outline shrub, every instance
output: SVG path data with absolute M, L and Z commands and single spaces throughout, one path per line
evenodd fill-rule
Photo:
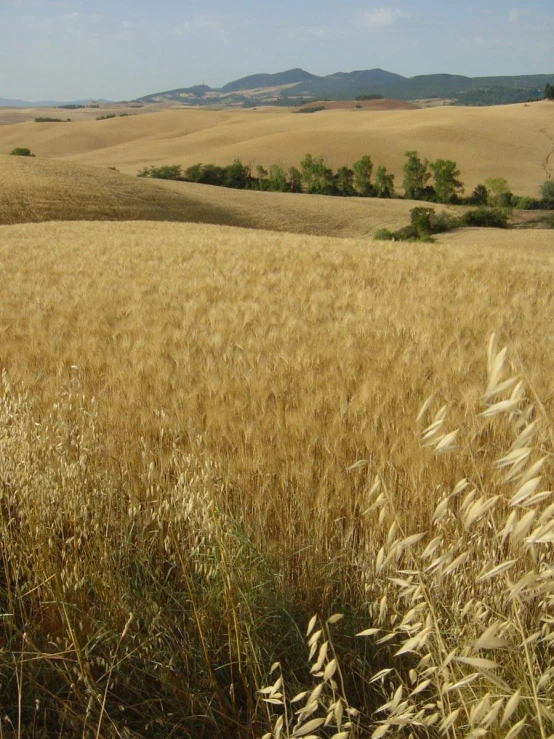
M 298 110 L 292 112 L 296 113 L 313 113 L 325 110 L 325 106 L 310 106 L 312 107 L 301 108 Z
M 398 232 L 394 232 L 386 228 L 383 228 L 376 231 L 374 235 L 374 240 L 379 240 L 392 241 L 401 240 L 399 237 Z
M 137 175 L 139 177 L 145 177 L 170 180 L 184 180 L 181 165 L 162 165 L 164 166 L 156 167 L 152 166 L 143 168 Z
M 514 197 L 512 201 L 514 207 L 520 210 L 535 210 L 539 209 L 543 206 L 543 202 L 539 199 L 526 196 L 521 197 Z
M 545 181 L 541 187 L 541 195 L 544 207 L 550 208 L 554 208 L 554 180 Z
M 506 228 L 508 224 L 508 215 L 503 211 L 496 209 L 479 208 L 467 212 L 460 218 L 459 223 L 464 226 L 502 228 Z
M 71 122 L 70 118 L 65 119 L 48 117 L 37 117 L 33 120 L 37 123 L 56 122 Z
M 22 147 L 16 147 L 9 153 L 13 156 L 34 157 L 36 156 L 31 152 L 32 151 L 28 148 Z

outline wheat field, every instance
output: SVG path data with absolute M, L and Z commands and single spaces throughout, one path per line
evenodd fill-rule
M 128 174 L 135 174 L 146 165 L 180 164 L 185 168 L 199 162 L 227 165 L 237 157 L 254 166 L 276 162 L 286 167 L 298 164 L 305 154 L 322 155 L 333 169 L 350 164 L 369 153 L 376 165 L 385 165 L 401 184 L 405 151 L 413 149 L 429 159 L 443 158 L 456 160 L 468 192 L 489 177 L 505 177 L 516 194 L 537 196 L 539 185 L 553 174 L 554 128 L 551 102 L 542 101 L 534 103 L 480 108 L 446 107 L 410 110 L 331 110 L 309 115 L 296 115 L 289 109 L 261 108 L 257 110 L 164 110 L 102 121 L 76 120 L 71 123 L 41 123 L 29 122 L 0 125 L 0 154 L 8 154 L 15 146 L 27 146 L 41 159 L 60 159 L 103 167 L 113 166 Z
M 550 231 L 463 231 L 439 237 L 436 244 L 405 245 L 211 225 L 140 222 L 23 224 L 0 227 L 0 371 L 1 638 L 2 736 L 235 737 L 547 737 L 554 731 L 552 501 L 554 256 Z
M 506 177 L 515 193 L 534 196 L 554 172 L 552 104 L 544 102 L 513 106 L 384 111 L 332 110 L 301 116 L 279 109 L 213 111 L 147 108 L 132 116 L 96 122 L 95 111 L 66 111 L 73 123 L 37 124 L 4 110 L 0 132 L 0 739 L 87 738 L 396 739 L 551 739 L 554 735 L 554 519 L 553 484 L 554 238 L 547 228 L 459 229 L 418 245 L 372 241 L 375 230 L 408 224 L 415 202 L 244 191 L 134 177 L 144 165 L 206 162 L 297 165 L 308 150 L 337 168 L 367 154 L 401 178 L 405 150 L 457 161 L 467 191 L 490 176 Z M 8 156 L 15 146 L 29 146 L 38 158 Z M 514 214 L 518 225 L 534 226 L 535 212 Z

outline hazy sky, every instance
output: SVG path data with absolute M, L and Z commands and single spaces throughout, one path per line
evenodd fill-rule
M 400 0 L 372 2 L 341 0 L 156 0 L 0 0 L 0 97 L 31 100 L 91 98 L 130 99 L 153 92 L 202 83 L 217 87 L 242 76 L 259 72 L 276 72 L 299 66 L 318 75 L 378 67 L 407 76 L 441 72 L 478 76 L 482 75 L 554 73 L 554 0 L 446 0 L 423 2 Z

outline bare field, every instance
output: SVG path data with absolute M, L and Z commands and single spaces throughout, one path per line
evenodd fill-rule
M 37 124 L 33 122 L 0 126 L 0 151 L 7 153 L 15 146 L 29 146 L 40 158 L 60 158 L 104 167 L 113 166 L 133 175 L 145 165 L 178 163 L 186 167 L 199 162 L 229 164 L 236 156 L 253 165 L 277 162 L 285 166 L 297 165 L 305 153 L 322 154 L 333 168 L 352 163 L 362 155 L 370 154 L 376 164 L 384 164 L 400 182 L 405 150 L 414 149 L 428 159 L 445 158 L 456 160 L 468 191 L 488 177 L 504 176 L 517 194 L 537 196 L 539 185 L 553 173 L 554 126 L 551 103 L 545 102 L 483 108 L 440 107 L 417 110 L 363 111 L 333 110 L 307 115 L 295 115 L 288 109 L 265 108 L 243 111 L 172 110 L 104 121 L 86 121 L 67 124 Z

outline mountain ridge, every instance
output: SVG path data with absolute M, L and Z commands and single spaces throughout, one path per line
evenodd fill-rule
M 478 99 L 490 104 L 496 102 L 517 102 L 541 96 L 546 83 L 554 79 L 554 74 L 546 74 L 511 76 L 470 77 L 443 73 L 408 77 L 378 68 L 345 72 L 337 72 L 324 76 L 313 75 L 300 67 L 281 72 L 250 75 L 228 83 L 219 89 L 203 85 L 150 94 L 136 99 L 141 103 L 172 101 L 186 105 L 211 104 L 241 106 L 264 105 L 293 105 L 322 99 L 333 100 L 352 99 L 360 95 L 376 95 L 403 100 L 446 98 L 456 100 L 460 97 L 470 101 L 472 93 L 479 91 Z

